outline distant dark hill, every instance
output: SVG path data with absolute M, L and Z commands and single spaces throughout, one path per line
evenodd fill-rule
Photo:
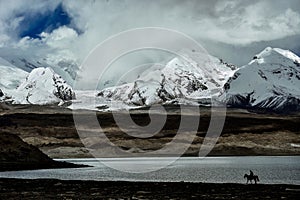
M 0 133 L 0 171 L 21 170 L 53 168 L 65 168 L 84 167 L 70 163 L 54 161 L 50 158 L 39 150 L 36 146 L 30 145 L 26 143 L 17 136 L 12 134 L 6 133 Z

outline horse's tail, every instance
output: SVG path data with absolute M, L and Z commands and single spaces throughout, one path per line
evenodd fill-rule
M 258 175 L 257 177 L 257 181 L 260 181 Z
M 244 179 L 247 178 L 248 175 L 246 173 L 244 176 Z

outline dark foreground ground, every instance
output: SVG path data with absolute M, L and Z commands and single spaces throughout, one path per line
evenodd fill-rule
M 132 182 L 119 182 L 73 181 L 68 181 L 45 179 L 32 180 L 12 179 L 0 179 L 0 199 L 14 199 L 12 200 L 21 199 L 298 199 L 300 192 L 300 186 L 294 185 L 264 185 L 260 184 L 256 185 L 230 184 L 191 183 L 180 182 L 180 183 L 169 183 Z

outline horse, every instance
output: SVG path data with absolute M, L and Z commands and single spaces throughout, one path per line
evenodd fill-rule
M 246 175 L 245 173 L 244 178 L 247 178 L 247 180 L 246 184 L 248 184 L 249 180 L 252 185 L 252 181 L 253 179 L 256 185 L 258 181 L 259 183 L 259 177 L 256 175 L 251 176 L 247 174 Z

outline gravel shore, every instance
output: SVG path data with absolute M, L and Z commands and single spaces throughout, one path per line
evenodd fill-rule
M 297 199 L 300 194 L 300 185 L 267 185 L 259 184 L 255 185 L 235 184 L 193 183 L 181 182 L 121 182 L 108 181 L 106 182 L 90 181 L 67 181 L 51 179 L 37 179 L 33 180 L 23 179 L 0 179 L 0 199 L 57 199 Z

